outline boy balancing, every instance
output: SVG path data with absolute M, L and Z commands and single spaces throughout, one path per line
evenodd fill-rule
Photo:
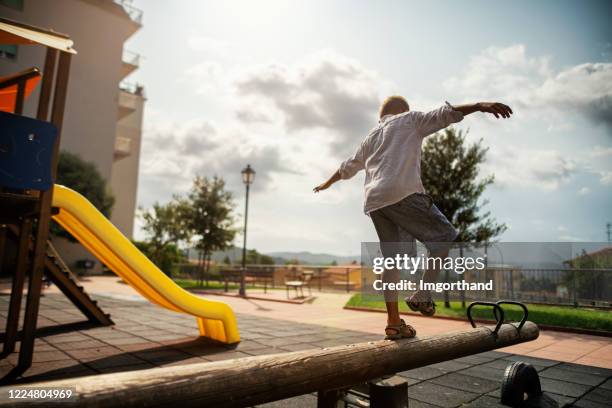
M 399 242 L 414 246 L 415 238 L 426 245 L 431 257 L 447 258 L 451 243 L 457 238 L 457 232 L 448 220 L 433 203 L 431 197 L 425 193 L 420 174 L 421 145 L 424 138 L 454 123 L 461 121 L 464 116 L 476 112 L 492 113 L 496 118 L 509 118 L 513 112 L 506 104 L 491 102 L 482 102 L 468 105 L 452 106 L 447 102 L 445 106 L 427 113 L 411 111 L 406 100 L 399 96 L 391 96 L 384 101 L 380 109 L 378 124 L 361 143 L 353 156 L 342 163 L 337 171 L 324 183 L 314 188 L 315 194 L 326 189 L 341 179 L 351 179 L 359 170 L 365 170 L 365 196 L 364 211 L 372 220 L 381 244 L 381 250 L 385 257 L 394 257 Z M 385 333 L 387 339 L 409 338 L 416 335 L 415 329 L 400 319 L 398 308 L 398 290 L 384 290 L 388 318 Z M 418 290 L 405 300 L 410 308 L 427 316 L 435 315 L 435 305 L 429 291 Z M 383 282 L 399 282 L 399 271 L 396 269 L 383 271 Z M 433 283 L 437 277 L 438 269 L 427 269 L 422 279 Z

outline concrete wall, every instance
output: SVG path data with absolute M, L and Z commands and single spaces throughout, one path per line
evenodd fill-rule
M 130 98 L 130 105 L 134 106 L 134 111 L 117 121 L 117 138 L 123 138 L 129 140 L 129 155 L 124 157 L 116 155 L 112 168 L 111 188 L 115 196 L 115 202 L 111 219 L 114 225 L 127 236 L 131 237 L 133 233 L 134 217 L 136 207 L 139 167 L 139 160 L 141 144 L 141 130 L 144 104 L 145 100 L 143 96 L 120 91 L 120 99 Z

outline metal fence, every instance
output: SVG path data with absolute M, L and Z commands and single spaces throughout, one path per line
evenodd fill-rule
M 490 267 L 484 270 L 468 271 L 461 275 L 451 272 L 447 274 L 443 271 L 439 274 L 439 282 L 455 282 L 461 280 L 472 283 L 493 281 L 493 291 L 448 291 L 448 295 L 451 300 L 506 299 L 534 303 L 608 308 L 612 307 L 612 269 L 540 269 L 494 268 Z M 269 270 L 272 278 L 271 287 L 283 288 L 286 281 L 297 280 L 305 273 L 311 274 L 312 278 L 310 283 L 312 290 L 349 292 L 358 291 L 372 293 L 372 283 L 375 276 L 370 268 L 354 265 L 331 266 L 327 265 L 246 265 L 247 277 L 251 271 L 254 277 L 258 272 Z M 173 278 L 224 282 L 222 270 L 239 269 L 240 265 L 213 265 L 206 276 L 197 264 L 180 264 L 176 269 Z M 434 293 L 434 297 L 439 300 L 444 298 L 445 293 Z
M 480 281 L 493 280 L 494 292 L 485 292 L 487 298 L 508 299 L 534 303 L 539 303 L 580 306 L 601 307 L 607 308 L 612 306 L 612 269 L 523 269 L 501 268 L 490 268 L 478 274 L 466 274 L 466 280 Z
M 350 292 L 360 289 L 362 268 L 358 265 L 337 266 L 323 265 L 251 265 L 246 266 L 247 277 L 251 272 L 253 276 L 260 275 L 264 271 L 269 271 L 271 276 L 271 287 L 276 288 L 285 288 L 285 282 L 298 280 L 308 273 L 311 277 L 309 283 L 311 289 L 322 291 L 339 291 Z M 210 270 L 206 273 L 196 264 L 191 263 L 177 265 L 173 274 L 173 278 L 178 278 L 195 280 L 224 282 L 224 277 L 223 271 L 240 269 L 240 265 L 211 265 Z

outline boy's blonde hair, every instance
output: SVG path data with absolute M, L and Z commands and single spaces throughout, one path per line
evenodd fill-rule
M 390 96 L 382 103 L 379 114 L 379 118 L 389 114 L 393 115 L 409 111 L 409 105 L 405 98 L 401 96 L 393 95 L 395 96 Z

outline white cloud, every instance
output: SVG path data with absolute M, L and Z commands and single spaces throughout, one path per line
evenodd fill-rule
M 537 116 L 547 111 L 553 114 L 547 119 L 553 123 L 549 127 L 553 129 L 565 129 L 572 126 L 567 120 L 566 114 L 577 112 L 596 123 L 612 127 L 612 63 L 601 63 L 587 62 L 555 72 L 550 68 L 550 59 L 544 56 L 534 57 L 528 55 L 524 45 L 518 44 L 504 48 L 500 47 L 491 47 L 486 49 L 479 55 L 473 57 L 463 75 L 448 79 L 444 84 L 447 91 L 454 92 L 465 98 L 482 98 L 499 99 L 515 106 L 516 110 L 530 111 L 537 110 Z
M 592 157 L 605 157 L 612 156 L 612 147 L 610 147 L 594 146 L 588 154 Z
M 229 86 L 230 80 L 226 71 L 220 63 L 216 61 L 205 61 L 190 67 L 185 70 L 185 76 L 181 80 L 189 82 L 197 94 L 207 94 L 219 89 L 225 88 Z
M 558 239 L 562 241 L 573 242 L 583 242 L 587 241 L 584 237 L 571 235 L 567 234 L 563 234 L 558 237 Z
M 206 53 L 224 57 L 230 54 L 232 46 L 231 44 L 225 41 L 215 38 L 207 36 L 198 35 L 194 35 L 187 39 L 187 46 L 192 50 Z
M 578 195 L 585 196 L 583 195 L 588 195 L 591 191 L 591 189 L 587 187 L 583 187 L 578 191 Z
M 520 43 L 506 48 L 494 47 L 487 48 L 479 55 L 472 57 L 463 75 L 459 77 L 451 77 L 443 83 L 444 87 L 450 90 L 459 91 L 462 95 L 477 96 L 484 93 L 497 98 L 504 98 L 510 95 L 514 90 L 530 88 L 550 75 L 549 61 L 548 57 L 530 58 L 526 56 L 526 47 Z
M 576 165 L 573 161 L 566 158 L 555 150 L 533 150 L 523 149 L 519 151 L 508 148 L 497 148 L 488 152 L 487 160 L 483 165 L 482 174 L 495 174 L 495 186 L 508 187 L 535 187 L 550 191 L 558 189 L 560 185 L 568 181 L 576 169 Z
M 599 172 L 600 178 L 600 183 L 604 185 L 612 185 L 612 171 L 601 171 Z
M 376 122 L 376 114 L 380 99 L 378 92 L 384 82 L 380 80 L 377 74 L 367 69 L 357 61 L 330 51 L 324 51 L 310 56 L 294 66 L 271 64 L 253 69 L 239 78 L 236 83 L 237 92 L 242 96 L 254 98 L 252 105 L 257 106 L 267 102 L 275 109 L 288 132 L 313 129 L 323 129 L 332 132 L 334 136 L 331 143 L 332 153 L 342 157 L 352 152 L 356 144 Z M 248 122 L 259 117 L 246 114 L 243 107 L 237 114 L 239 119 Z
M 236 118 L 240 120 L 241 122 L 249 124 L 254 123 L 272 123 L 275 115 L 273 111 L 260 106 L 250 106 L 245 104 L 236 110 Z
M 145 205 L 150 205 L 151 201 L 164 197 L 168 199 L 173 193 L 186 193 L 195 175 L 211 176 L 218 175 L 225 179 L 229 189 L 242 192 L 240 170 L 249 162 L 257 171 L 257 182 L 252 185 L 255 191 L 261 191 L 269 188 L 276 173 L 296 173 L 296 169 L 289 169 L 281 158 L 281 151 L 279 147 L 271 145 L 263 145 L 244 135 L 238 130 L 221 131 L 218 127 L 207 121 L 197 120 L 184 123 L 170 121 L 162 122 L 154 122 L 150 120 L 145 130 L 143 141 L 140 170 Z

